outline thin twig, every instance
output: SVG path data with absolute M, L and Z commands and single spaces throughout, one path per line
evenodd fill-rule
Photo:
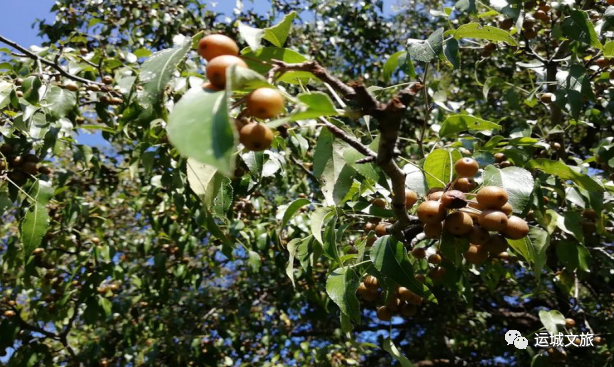
M 38 61 L 57 70 L 60 74 L 67 78 L 83 83 L 88 84 L 93 84 L 101 86 L 104 86 L 104 84 L 86 79 L 69 73 L 65 70 L 57 63 L 59 55 L 56 58 L 56 62 L 53 62 L 41 57 L 22 46 L 0 35 L 0 42 L 4 43 L 20 51 L 33 60 Z

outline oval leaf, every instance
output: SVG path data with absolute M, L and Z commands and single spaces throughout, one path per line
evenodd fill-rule
M 230 176 L 234 168 L 233 153 L 236 147 L 235 138 L 228 116 L 225 92 L 208 93 L 198 86 L 188 91 L 176 105 L 169 117 L 168 130 L 169 139 L 181 154 L 216 168 L 225 175 Z

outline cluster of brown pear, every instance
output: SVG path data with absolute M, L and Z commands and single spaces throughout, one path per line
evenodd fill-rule
M 476 194 L 470 194 L 466 192 L 471 190 L 459 190 L 458 181 L 463 180 L 462 187 L 467 182 L 473 182 L 472 177 L 479 171 L 479 165 L 473 158 L 465 157 L 455 162 L 455 170 L 458 177 L 451 190 L 431 191 L 426 200 L 417 207 L 417 217 L 424 225 L 424 235 L 428 238 L 439 239 L 444 231 L 453 235 L 469 238 L 470 247 L 464 254 L 466 261 L 473 264 L 481 264 L 491 257 L 497 256 L 507 250 L 507 239 L 518 240 L 527 236 L 529 229 L 527 222 L 522 218 L 512 215 L 513 209 L 508 200 L 508 194 L 503 188 L 495 186 L 485 186 L 478 190 Z M 424 252 L 414 249 L 413 254 L 417 257 L 424 257 Z M 429 261 L 437 266 L 437 261 L 433 262 L 429 257 Z M 469 199 L 472 195 L 475 199 Z
M 18 147 L 6 143 L 1 145 L 0 146 L 0 173 L 8 172 L 6 177 L 18 186 L 22 186 L 26 184 L 29 179 L 40 174 L 47 175 L 51 175 L 51 169 L 48 167 L 43 165 L 39 165 L 40 158 L 36 154 L 27 153 L 21 154 Z
M 258 122 L 254 122 L 249 118 L 262 119 L 270 119 L 276 117 L 284 110 L 284 98 L 277 89 L 263 87 L 254 90 L 245 97 L 245 109 L 235 121 L 235 125 L 239 133 L 240 142 L 250 151 L 260 151 L 268 149 L 271 145 L 274 138 L 272 130 L 264 124 Z M 206 75 L 209 81 L 203 85 L 203 89 L 210 91 L 220 91 L 226 88 L 227 69 L 233 65 L 244 68 L 249 68 L 244 60 L 239 57 L 239 48 L 236 42 L 227 36 L 219 34 L 213 34 L 202 38 L 199 42 L 198 49 L 199 53 L 207 62 Z
M 416 315 L 418 308 L 423 302 L 423 298 L 408 289 L 404 287 L 397 287 L 394 295 L 389 296 L 387 303 L 384 298 L 384 292 L 381 291 L 378 279 L 371 275 L 367 275 L 360 284 L 357 290 L 357 295 L 363 300 L 367 302 L 374 303 L 381 301 L 380 306 L 377 307 L 377 318 L 383 321 L 389 321 L 395 314 L 404 317 L 412 317 Z

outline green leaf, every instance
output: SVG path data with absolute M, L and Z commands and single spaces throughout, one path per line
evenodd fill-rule
M 229 209 L 233 202 L 233 194 L 232 181 L 230 178 L 221 176 L 221 184 L 219 185 L 219 189 L 213 201 L 213 211 L 220 217 L 224 217 Z
M 532 169 L 538 169 L 548 174 L 555 175 L 563 180 L 571 180 L 577 185 L 585 189 L 590 192 L 592 191 L 597 192 L 603 192 L 604 188 L 590 177 L 581 173 L 577 172 L 563 162 L 561 161 L 555 161 L 544 158 L 540 158 L 529 161 L 526 165 L 527 168 Z
M 360 322 L 360 307 L 359 302 L 356 296 L 356 292 L 360 282 L 358 275 L 354 270 L 349 267 L 343 267 L 335 270 L 327 277 L 326 288 L 327 293 L 333 302 L 338 305 L 342 313 L 350 317 L 350 318 L 354 323 L 359 324 Z
M 530 243 L 534 250 L 534 272 L 538 281 L 540 278 L 541 271 L 546 264 L 547 260 L 547 256 L 546 251 L 550 244 L 550 235 L 544 230 L 538 227 L 530 227 L 529 233 L 527 237 Z
M 446 41 L 444 49 L 444 54 L 448 60 L 453 66 L 456 69 L 460 68 L 460 58 L 459 45 L 457 39 L 451 38 Z
M 41 80 L 36 76 L 31 76 L 23 80 L 21 88 L 23 93 L 23 98 L 27 101 L 34 105 L 38 104 L 40 96 L 39 95 L 39 89 L 41 88 L 42 84 Z
M 504 42 L 515 47 L 517 43 L 511 35 L 507 31 L 497 28 L 489 26 L 483 26 L 477 23 L 469 23 L 461 26 L 459 28 L 452 32 L 454 38 L 457 39 L 467 38 L 488 40 L 498 42 Z
M 455 7 L 457 9 L 464 13 L 472 14 L 476 14 L 477 12 L 476 0 L 460 0 L 456 2 Z
M 290 279 L 295 288 L 294 271 L 294 260 L 297 254 L 299 247 L 302 243 L 311 241 L 313 237 L 309 236 L 303 239 L 297 238 L 290 241 L 287 245 L 287 249 L 289 254 L 289 258 L 288 263 L 286 267 L 286 274 Z
M 440 137 L 448 136 L 462 131 L 471 130 L 475 131 L 501 129 L 501 126 L 495 123 L 472 116 L 461 114 L 449 115 L 444 122 L 439 132 Z
M 313 170 L 315 177 L 319 179 L 322 183 L 322 191 L 329 205 L 338 204 L 342 202 L 353 183 L 356 172 L 346 161 L 343 156 L 343 152 L 344 148 L 343 144 L 336 142 L 331 132 L 327 129 L 322 129 L 318 139 L 314 155 L 314 165 Z
M 402 355 L 396 346 L 393 342 L 390 337 L 384 340 L 384 342 L 383 349 L 387 351 L 392 357 L 400 363 L 401 367 L 415 367 L 415 365 L 409 361 L 406 357 Z
M 540 228 L 536 227 L 530 227 L 528 236 L 519 240 L 507 240 L 508 243 L 513 249 L 524 257 L 526 261 L 532 265 L 535 276 L 538 280 L 540 279 L 541 271 L 546 263 L 547 258 L 546 251 L 550 243 L 550 237 L 547 232 Z
M 499 169 L 491 165 L 486 167 L 483 173 L 484 186 L 496 186 L 504 188 L 508 194 L 509 198 L 509 202 L 512 206 L 514 212 L 518 214 L 523 213 L 525 209 L 530 203 L 531 199 L 531 195 L 534 189 L 534 180 L 530 172 L 520 167 L 507 167 L 503 169 Z
M 299 198 L 290 204 L 286 209 L 283 215 L 282 220 L 282 224 L 281 228 L 284 229 L 286 226 L 288 222 L 295 214 L 301 208 L 306 205 L 310 204 L 312 202 L 308 199 L 304 198 Z
M 217 193 L 220 181 L 214 179 L 218 170 L 214 167 L 199 162 L 191 158 L 188 158 L 186 166 L 188 184 L 194 193 L 201 198 L 205 204 L 206 208 L 210 208 Z
M 313 92 L 311 93 L 305 93 L 297 95 L 297 99 L 304 104 L 304 107 L 302 108 L 296 113 L 290 116 L 290 121 L 296 121 L 310 119 L 327 116 L 335 116 L 339 114 L 335 108 L 333 102 L 327 94 L 320 92 Z
M 246 57 L 245 61 L 248 65 L 249 68 L 261 74 L 266 74 L 271 68 L 271 60 L 279 60 L 290 64 L 297 63 L 301 63 L 309 60 L 304 56 L 295 51 L 289 49 L 274 47 L 265 47 L 254 51 L 250 49 L 246 49 L 241 52 Z M 300 71 L 293 71 L 284 74 L 281 78 L 277 79 L 280 81 L 295 84 L 307 83 L 310 79 L 314 78 L 312 73 Z M 258 62 L 251 59 L 259 60 L 265 63 Z
M 434 301 L 434 297 L 430 293 L 427 287 L 415 279 L 413 268 L 403 244 L 390 235 L 378 238 L 371 249 L 370 256 L 374 266 L 379 272 L 393 280 L 400 285 L 409 289 L 413 292 Z
M 443 33 L 444 29 L 440 28 L 430 35 L 427 40 L 408 40 L 408 51 L 411 57 L 419 61 L 428 62 L 437 57 L 442 52 L 443 44 Z
M 233 243 L 223 232 L 218 225 L 214 217 L 209 213 L 207 213 L 206 218 L 206 227 L 213 237 L 214 236 L 222 241 L 222 253 L 230 259 L 233 259 L 233 251 L 235 247 Z
M 388 81 L 396 69 L 405 65 L 408 64 L 410 70 L 413 70 L 413 65 L 410 59 L 407 58 L 407 51 L 399 51 L 394 54 L 388 59 L 384 65 L 384 80 Z
M 262 264 L 262 260 L 260 255 L 256 252 L 251 250 L 249 252 L 248 264 L 253 272 L 258 272 Z
M 590 20 L 588 15 L 585 11 L 577 10 L 572 10 L 570 16 L 563 21 L 561 28 L 564 34 L 569 38 L 589 45 L 598 49 L 602 49 L 603 47 L 595 30 L 593 25 Z
M 170 116 L 167 128 L 170 141 L 182 155 L 212 166 L 229 177 L 234 169 L 233 153 L 236 147 L 235 138 L 228 116 L 225 92 L 208 93 L 198 87 L 189 90 L 175 106 Z
M 582 226 L 581 224 L 583 219 L 581 214 L 578 212 L 568 211 L 556 217 L 557 221 L 556 226 L 564 232 L 570 234 L 577 239 L 580 243 L 584 243 L 584 236 Z
M 440 242 L 440 250 L 443 256 L 448 259 L 458 268 L 462 267 L 463 257 L 463 253 L 469 249 L 469 242 L 468 238 L 464 237 L 457 237 L 451 234 L 444 230 Z
M 548 311 L 544 310 L 539 310 L 539 316 L 540 320 L 546 329 L 550 334 L 558 334 L 558 326 L 565 326 L 565 318 L 559 311 L 555 310 Z
M 257 72 L 248 68 L 239 67 L 235 66 L 231 66 L 227 71 L 227 84 L 226 89 L 230 97 L 233 91 L 242 90 L 251 90 L 262 87 L 274 88 L 276 87 L 267 82 L 263 76 Z
M 297 13 L 294 11 L 286 15 L 285 15 L 281 22 L 271 27 L 264 29 L 264 33 L 263 38 L 270 42 L 278 47 L 283 47 L 284 43 L 285 43 L 291 29 L 293 21 L 297 17 Z
M 610 58 L 614 57 L 614 41 L 608 41 L 605 45 L 603 50 L 604 54 L 604 56 Z
M 263 29 L 255 28 L 241 22 L 238 22 L 238 30 L 241 37 L 248 45 L 252 51 L 256 51 L 260 48 L 262 39 L 265 33 Z
M 0 81 L 0 108 L 2 109 L 4 108 L 10 103 L 11 95 L 14 85 L 11 83 L 4 81 Z
M 175 71 L 180 62 L 183 60 L 192 47 L 192 39 L 187 36 L 182 46 L 163 50 L 156 52 L 143 63 L 140 74 L 140 79 L 143 89 L 138 95 L 138 99 L 141 106 L 145 111 L 145 116 L 149 116 L 155 110 L 160 109 L 163 94 Z
M 488 99 L 488 94 L 490 89 L 495 86 L 500 86 L 504 85 L 505 82 L 502 78 L 495 76 L 486 79 L 483 86 L 483 95 L 485 99 Z
M 66 116 L 77 104 L 77 98 L 76 93 L 56 86 L 51 86 L 41 104 L 46 109 L 46 113 L 53 117 L 54 119 L 58 120 Z
M 453 176 L 453 166 L 456 160 L 454 160 L 453 153 L 445 149 L 437 149 L 428 154 L 424 163 L 423 169 L 424 171 L 427 184 L 429 189 L 438 187 L 443 188 L 450 181 Z
M 315 210 L 311 218 L 311 230 L 312 234 L 317 241 L 321 244 L 323 244 L 322 234 L 322 230 L 325 222 L 334 214 L 334 207 L 320 207 Z
M 25 262 L 29 259 L 33 250 L 39 246 L 43 237 L 46 233 L 49 226 L 49 217 L 46 209 L 46 205 L 53 195 L 53 189 L 49 182 L 38 180 L 34 187 L 32 195 L 34 200 L 24 217 L 21 227 L 21 238 L 23 245 Z
M 100 296 L 98 296 L 98 303 L 103 311 L 106 317 L 109 317 L 112 313 L 112 306 L 113 306 L 112 302 L 108 299 L 104 297 Z

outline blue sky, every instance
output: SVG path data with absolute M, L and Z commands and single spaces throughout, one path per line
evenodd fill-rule
M 10 15 L 3 18 L 0 22 L 0 34 L 9 39 L 25 47 L 40 44 L 41 40 L 38 36 L 38 30 L 31 25 L 38 19 L 46 19 L 51 21 L 53 15 L 49 13 L 51 8 L 54 4 L 54 0 L 0 0 L 0 5 L 6 9 Z M 105 141 L 101 138 L 99 133 L 94 134 L 85 132 L 76 137 L 78 143 L 90 145 L 107 145 Z M 236 2 L 232 0 L 216 0 L 205 2 L 220 12 L 231 14 L 235 6 Z M 259 12 L 266 12 L 270 7 L 270 0 L 244 0 L 244 10 L 255 10 Z M 391 6 L 397 2 L 397 0 L 384 0 L 384 9 L 385 13 L 391 13 Z

